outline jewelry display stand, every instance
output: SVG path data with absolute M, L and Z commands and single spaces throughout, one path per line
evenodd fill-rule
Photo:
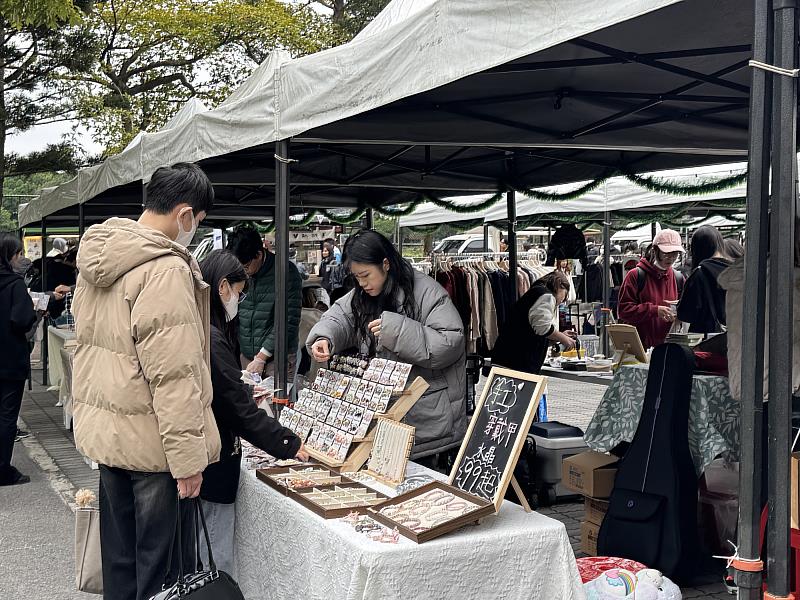
M 374 429 L 374 448 L 364 473 L 377 480 L 391 487 L 395 487 L 404 481 L 407 465 L 414 441 L 414 427 L 378 416 L 378 423 Z M 378 442 L 382 442 L 381 447 L 378 446 Z
M 342 471 L 349 472 L 357 472 L 366 464 L 373 449 L 375 429 L 373 424 L 365 437 L 353 439 L 345 461 L 338 461 L 323 453 L 307 447 L 306 449 L 311 457 L 326 466 L 338 468 Z M 390 405 L 386 412 L 379 416 L 399 423 L 427 390 L 429 385 L 423 378 L 417 377 Z

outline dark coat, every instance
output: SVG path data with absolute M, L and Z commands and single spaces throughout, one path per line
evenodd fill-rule
M 500 334 L 492 352 L 492 364 L 515 370 L 538 374 L 547 356 L 547 352 L 551 342 L 546 336 L 553 334 L 554 326 L 545 335 L 540 335 L 535 332 L 529 321 L 529 311 L 543 295 L 552 293 L 547 287 L 541 284 L 537 284 L 530 288 L 512 307 L 509 318 L 500 329 Z
M 250 280 L 246 297 L 239 305 L 239 340 L 242 354 L 250 360 L 263 348 L 273 354 L 275 353 L 275 331 L 274 327 L 276 294 L 275 289 L 275 255 L 267 251 L 262 268 Z M 287 265 L 287 283 L 288 305 L 286 334 L 288 342 L 288 350 L 291 355 L 298 350 L 298 333 L 302 300 L 302 281 L 296 267 L 290 261 Z
M 26 334 L 36 321 L 36 316 L 31 299 L 27 291 L 23 278 L 17 274 L 0 268 L 0 379 L 17 380 L 27 380 L 30 368 L 30 351 Z
M 220 461 L 208 466 L 203 475 L 201 497 L 208 501 L 227 504 L 235 502 L 239 479 L 241 458 L 240 437 L 276 457 L 283 459 L 294 457 L 301 446 L 301 440 L 290 430 L 280 425 L 278 421 L 257 407 L 241 379 L 241 370 L 238 358 L 238 351 L 218 328 L 211 325 L 211 376 L 213 388 L 212 408 L 220 434 L 221 442 Z
M 726 312 L 725 308 L 726 292 L 717 282 L 718 276 L 732 264 L 730 260 L 723 258 L 711 258 L 701 262 L 688 279 L 679 304 L 677 308 L 677 316 L 681 321 L 690 323 L 690 333 L 716 333 L 719 329 L 717 322 L 722 325 L 726 325 Z

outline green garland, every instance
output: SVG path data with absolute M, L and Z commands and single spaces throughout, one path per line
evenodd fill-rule
M 626 179 L 644 188 L 657 193 L 685 196 L 702 195 L 723 191 L 737 186 L 747 181 L 747 171 L 719 179 L 702 179 L 700 183 L 688 185 L 676 182 L 671 182 L 663 178 L 651 177 L 646 177 L 630 173 L 622 174 Z
M 517 191 L 530 198 L 543 201 L 554 202 L 572 200 L 577 199 L 601 186 L 605 181 L 615 174 L 615 172 L 607 172 L 609 173 L 580 187 L 570 191 L 559 194 L 555 193 L 545 192 L 541 190 L 533 189 L 521 189 Z

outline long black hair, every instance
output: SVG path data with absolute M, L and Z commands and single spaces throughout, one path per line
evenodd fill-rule
M 3 233 L 0 236 L 0 268 L 13 273 L 13 267 L 11 263 L 12 259 L 24 249 L 19 238 L 13 234 Z
M 361 230 L 349 238 L 345 244 L 343 252 L 343 264 L 350 271 L 352 263 L 360 263 L 383 267 L 384 260 L 388 260 L 389 268 L 386 281 L 380 294 L 376 297 L 369 296 L 360 286 L 356 285 L 352 297 L 352 309 L 356 322 L 356 329 L 362 338 L 373 344 L 373 340 L 367 326 L 373 320 L 377 319 L 385 311 L 399 312 L 413 319 L 417 319 L 417 307 L 414 295 L 414 272 L 410 264 L 406 262 L 388 239 L 374 230 Z
M 715 253 L 724 253 L 724 240 L 720 232 L 715 228 L 709 225 L 705 225 L 698 228 L 692 236 L 690 252 L 691 258 L 691 268 L 695 269 L 700 266 L 701 262 L 714 256 Z
M 210 320 L 212 325 L 223 331 L 234 347 L 238 347 L 238 319 L 229 322 L 219 291 L 220 284 L 223 279 L 227 280 L 232 287 L 236 282 L 247 281 L 248 277 L 242 264 L 231 251 L 217 249 L 208 254 L 200 264 L 201 271 L 205 282 L 211 287 Z

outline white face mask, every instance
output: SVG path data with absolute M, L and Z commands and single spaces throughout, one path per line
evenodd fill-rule
M 190 208 L 189 213 L 192 217 L 192 228 L 188 231 L 183 228 L 180 213 L 177 218 L 178 228 L 178 235 L 174 241 L 182 246 L 187 247 L 191 244 L 197 229 L 197 222 Z
M 220 298 L 222 300 L 227 317 L 227 320 L 230 322 L 237 316 L 238 312 L 239 299 L 238 294 L 236 294 L 229 282 L 228 287 L 230 295 L 229 299 L 227 300 Z

